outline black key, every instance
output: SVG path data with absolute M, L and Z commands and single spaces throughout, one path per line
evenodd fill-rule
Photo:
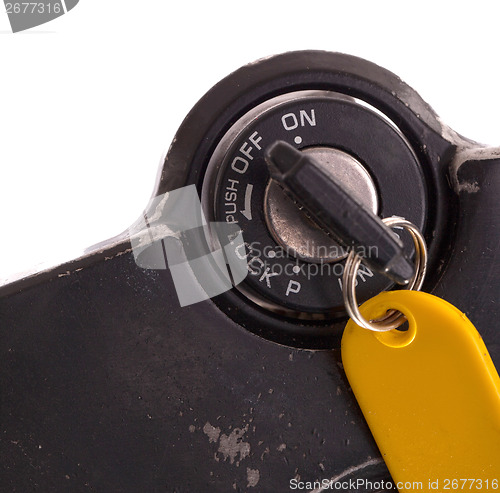
M 404 254 L 403 245 L 397 236 L 383 223 L 381 219 L 348 194 L 339 183 L 323 172 L 314 159 L 284 141 L 277 141 L 266 150 L 266 159 L 272 178 L 282 185 L 285 191 L 304 207 L 313 219 L 334 237 L 340 244 L 353 249 L 364 258 L 364 263 L 373 269 L 384 274 L 399 284 L 407 284 L 414 274 L 414 267 Z M 365 255 L 370 251 L 370 257 Z

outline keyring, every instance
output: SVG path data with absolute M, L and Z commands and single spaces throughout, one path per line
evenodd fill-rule
M 386 315 L 378 319 L 368 321 L 360 313 L 355 291 L 355 282 L 358 270 L 363 258 L 351 250 L 347 259 L 343 276 L 343 296 L 346 309 L 348 314 L 353 321 L 358 325 L 373 331 L 382 332 L 398 328 L 407 320 L 404 314 L 396 310 L 389 310 Z M 415 245 L 416 254 L 415 259 L 415 273 L 405 289 L 418 291 L 421 289 L 425 276 L 427 268 L 427 248 L 423 236 L 417 227 L 409 221 L 403 218 L 394 216 L 382 220 L 389 228 L 401 227 L 407 230 L 411 235 Z

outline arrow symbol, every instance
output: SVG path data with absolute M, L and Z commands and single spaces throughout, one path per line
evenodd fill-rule
M 247 219 L 251 221 L 252 220 L 251 201 L 252 194 L 253 190 L 253 185 L 248 183 L 246 189 L 245 193 L 244 210 L 240 211 L 243 216 Z

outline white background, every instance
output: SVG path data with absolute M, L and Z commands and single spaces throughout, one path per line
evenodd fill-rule
M 268 55 L 296 49 L 322 49 L 349 53 L 366 58 L 398 74 L 421 94 L 450 126 L 467 137 L 493 145 L 500 144 L 499 50 L 500 44 L 498 2 L 425 2 L 249 1 L 198 2 L 157 0 L 81 0 L 75 9 L 57 20 L 24 33 L 12 34 L 4 8 L 0 6 L 0 228 L 0 284 L 24 272 L 78 257 L 86 247 L 121 233 L 140 215 L 151 196 L 160 162 L 185 115 L 201 96 L 220 79 L 243 64 Z

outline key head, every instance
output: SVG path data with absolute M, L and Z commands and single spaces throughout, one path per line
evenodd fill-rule
M 353 249 L 364 258 L 364 262 L 373 269 L 384 274 L 398 284 L 407 284 L 414 274 L 414 267 L 405 255 L 402 243 L 394 233 L 383 223 L 381 219 L 345 190 L 343 186 L 332 177 L 326 174 L 311 156 L 300 151 L 284 141 L 276 141 L 266 151 L 266 159 L 271 175 L 296 202 L 301 205 L 314 220 L 340 243 L 345 246 Z

